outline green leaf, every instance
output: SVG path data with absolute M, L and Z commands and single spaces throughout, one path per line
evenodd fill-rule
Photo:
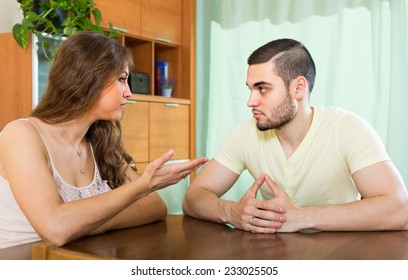
M 72 25 L 72 21 L 73 21 L 71 16 L 68 15 L 63 21 L 61 25 L 64 27 L 70 26 Z
M 20 9 L 25 13 L 25 11 L 30 10 L 32 10 L 34 6 L 34 1 L 32 0 L 24 0 L 26 1 L 21 1 L 20 5 Z
M 102 20 L 102 15 L 99 9 L 95 8 L 93 9 L 92 10 L 92 14 L 95 20 L 96 25 L 99 26 Z
M 90 30 L 94 32 L 98 33 L 102 35 L 105 35 L 105 31 L 99 26 L 93 25 Z
M 71 8 L 71 2 L 76 2 L 74 1 L 58 1 L 50 0 L 49 3 L 50 3 L 50 7 L 55 9 L 58 8 L 62 10 L 67 10 Z
M 123 34 L 122 33 L 121 31 L 114 28 L 113 25 L 110 25 L 113 31 L 111 33 L 111 37 L 117 37 Z
M 34 12 L 27 12 L 25 15 L 24 20 L 27 21 L 32 22 L 39 21 L 43 22 L 47 20 L 45 19 Z
M 13 26 L 12 33 L 14 38 L 18 44 L 22 49 L 25 49 L 26 46 L 28 41 L 28 29 L 23 26 L 22 24 L 18 23 Z
M 109 22 L 109 33 L 106 35 L 110 38 L 117 37 L 121 35 L 121 32 L 118 30 L 114 29 L 113 25 L 111 25 L 113 24 Z
M 45 23 L 44 21 L 44 26 L 43 30 L 38 30 L 40 31 L 51 34 L 55 34 L 58 35 L 59 33 L 58 29 L 55 26 L 52 22 L 53 21 L 46 21 Z
M 68 35 L 72 35 L 80 31 L 75 27 L 73 26 L 67 26 L 69 27 L 65 27 L 63 31 L 64 34 Z

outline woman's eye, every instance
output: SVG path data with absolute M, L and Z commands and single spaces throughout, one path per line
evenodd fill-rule
M 126 83 L 127 81 L 127 77 L 120 77 L 119 80 L 121 83 Z

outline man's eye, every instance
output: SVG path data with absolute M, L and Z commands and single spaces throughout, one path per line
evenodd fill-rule
M 259 92 L 266 92 L 267 90 L 267 88 L 263 87 L 259 87 L 258 90 L 259 88 Z

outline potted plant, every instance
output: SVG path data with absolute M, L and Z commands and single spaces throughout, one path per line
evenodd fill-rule
M 20 8 L 23 12 L 23 18 L 21 22 L 14 25 L 12 30 L 13 36 L 17 43 L 24 49 L 28 43 L 29 33 L 30 31 L 39 37 L 39 43 L 44 51 L 44 55 L 50 59 L 53 54 L 53 48 L 49 49 L 51 46 L 49 39 L 55 39 L 60 40 L 64 37 L 74 34 L 80 31 L 93 31 L 111 37 L 116 36 L 120 33 L 112 28 L 111 23 L 109 31 L 105 31 L 100 25 L 102 18 L 101 12 L 96 6 L 93 0 L 17 0 L 20 4 Z M 91 15 L 93 16 L 94 22 L 91 21 Z

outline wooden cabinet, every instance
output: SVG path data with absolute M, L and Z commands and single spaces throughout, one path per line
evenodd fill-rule
M 126 137 L 123 138 L 124 145 L 126 149 L 132 156 L 136 162 L 149 162 L 149 102 L 144 102 L 130 101 L 126 106 L 122 122 L 122 128 L 123 132 Z
M 122 123 L 122 127 L 124 135 L 123 141 L 127 151 L 131 154 L 135 161 L 139 172 L 149 162 L 160 156 L 168 150 L 173 149 L 175 153 L 172 159 L 186 159 L 190 158 L 190 141 L 189 137 L 190 129 L 190 105 L 171 102 L 150 102 L 130 100 L 126 106 Z
M 182 36 L 181 32 L 182 20 L 182 0 L 168 0 L 164 1 L 160 0 L 142 0 L 141 15 L 142 22 L 141 31 L 141 35 L 144 37 L 168 42 L 180 45 Z
M 109 29 L 109 22 L 113 23 L 113 27 L 119 30 L 132 34 L 137 35 L 141 34 L 141 0 L 120 0 L 115 1 L 103 0 L 94 0 L 95 4 L 102 14 L 102 19 L 101 26 Z
M 109 1 L 105 0 L 95 0 L 96 5 L 102 12 L 104 26 L 108 28 L 108 22 L 123 32 L 118 40 L 132 51 L 135 66 L 132 71 L 148 74 L 150 91 L 146 95 L 135 92 L 126 107 L 124 117 L 122 121 L 123 133 L 123 139 L 125 147 L 135 160 L 138 170 L 142 171 L 149 161 L 153 160 L 171 148 L 175 151 L 174 159 L 188 159 L 195 158 L 195 0 L 140 0 L 136 1 L 126 0 Z M 168 61 L 168 77 L 176 81 L 173 89 L 171 98 L 155 95 L 155 65 L 156 61 Z
M 151 39 L 180 45 L 182 37 L 182 0 L 119 0 L 115 1 L 105 0 L 95 0 L 96 5 L 102 14 L 102 21 L 101 25 L 106 28 L 109 28 L 109 22 L 111 22 L 113 27 L 126 33 Z
M 32 67 L 31 46 L 29 45 L 26 50 L 22 50 L 15 41 L 11 33 L 2 33 L 0 36 L 0 92 L 1 107 L 0 114 L 0 132 L 8 122 L 20 118 L 27 117 L 30 115 L 32 107 L 32 98 L 31 94 L 32 84 Z
M 183 159 L 190 158 L 189 149 L 189 105 L 184 105 L 176 103 L 150 103 L 150 109 L 149 113 L 150 123 L 150 148 L 149 146 L 150 161 L 158 157 L 169 149 L 173 149 L 175 152 L 173 159 Z

